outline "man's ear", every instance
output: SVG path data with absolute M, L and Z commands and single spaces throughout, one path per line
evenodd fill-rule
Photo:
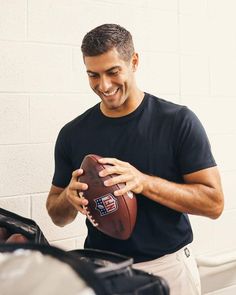
M 139 61 L 139 57 L 138 53 L 134 52 L 136 53 L 133 53 L 131 61 L 132 65 L 132 68 L 134 72 L 137 70 Z

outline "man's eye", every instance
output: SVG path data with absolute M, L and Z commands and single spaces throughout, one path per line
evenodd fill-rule
M 99 76 L 97 75 L 92 73 L 88 73 L 89 78 L 97 78 Z
M 110 75 L 114 76 L 118 75 L 119 71 L 115 71 L 113 72 L 109 72 Z

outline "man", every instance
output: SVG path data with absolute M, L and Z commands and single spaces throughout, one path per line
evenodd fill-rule
M 193 239 L 191 228 L 187 214 L 195 214 L 215 218 L 219 217 L 223 209 L 223 195 L 220 182 L 220 178 L 205 131 L 196 116 L 186 107 L 171 103 L 142 91 L 136 86 L 135 77 L 139 58 L 134 49 L 132 38 L 129 32 L 118 25 L 106 24 L 96 28 L 85 35 L 81 47 L 91 89 L 100 97 L 102 101 L 63 127 L 59 134 L 55 149 L 55 171 L 47 202 L 48 212 L 55 224 L 63 226 L 73 221 L 78 212 L 86 214 L 87 200 L 79 198 L 77 192 L 87 190 L 88 184 L 78 182 L 78 177 L 83 173 L 82 169 L 78 169 L 85 155 L 90 153 L 102 156 L 101 163 L 113 164 L 99 173 L 101 177 L 114 173 L 118 176 L 104 182 L 107 187 L 119 183 L 126 183 L 124 188 L 116 191 L 114 195 L 119 196 L 131 190 L 137 195 L 138 207 L 137 221 L 132 236 L 126 241 L 111 238 L 100 232 L 87 221 L 88 233 L 84 247 L 108 250 L 133 257 L 137 267 L 164 277 L 168 281 L 172 294 L 200 294 L 200 283 L 198 271 L 189 246 Z

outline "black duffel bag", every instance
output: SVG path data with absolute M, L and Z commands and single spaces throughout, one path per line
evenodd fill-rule
M 87 263 L 90 267 L 94 269 L 94 273 L 102 280 L 106 289 L 109 294 L 118 295 L 169 295 L 169 288 L 166 280 L 161 277 L 153 275 L 143 271 L 132 268 L 133 263 L 133 259 L 122 255 L 107 251 L 96 250 L 92 249 L 81 249 L 77 250 L 69 251 L 77 256 L 78 261 L 82 261 Z
M 82 288 L 80 293 L 76 293 L 77 283 L 80 281 L 85 283 L 84 292 L 89 291 L 85 288 L 91 288 L 90 293 L 98 295 L 169 295 L 169 288 L 165 280 L 161 277 L 152 275 L 140 270 L 137 270 L 132 267 L 133 263 L 133 259 L 122 255 L 111 252 L 92 249 L 81 249 L 66 252 L 56 247 L 51 247 L 38 225 L 32 220 L 0 208 L 0 228 L 7 230 L 8 234 L 20 234 L 27 238 L 29 242 L 22 244 L 9 244 L 0 240 L 0 252 L 5 253 L 2 257 L 2 270 L 0 264 L 0 271 L 6 271 L 5 278 L 9 277 L 9 281 L 4 281 L 5 287 L 5 293 L 1 290 L 5 294 L 14 294 L 9 291 L 14 289 L 17 278 L 19 282 L 24 281 L 18 288 L 18 294 L 37 294 L 37 288 L 41 288 L 48 291 L 44 294 L 69 294 L 78 294 L 83 293 Z M 76 280 L 70 272 L 66 271 L 68 277 L 63 277 L 64 280 L 71 281 L 71 285 L 76 285 L 76 288 L 68 292 L 65 284 L 60 285 L 61 273 L 56 270 L 63 267 L 64 262 L 74 270 L 79 277 Z M 50 278 L 59 281 L 57 286 L 52 286 L 45 278 Z M 15 272 L 15 268 L 20 267 L 25 263 L 26 267 L 23 272 Z M 26 279 L 32 276 L 34 283 L 31 288 Z M 62 263 L 54 268 L 55 260 Z M 45 282 L 43 285 L 41 279 L 43 275 Z M 5 270 L 6 261 L 9 267 Z M 50 269 L 54 269 L 52 277 Z M 17 275 L 14 282 L 13 275 Z M 36 256 L 40 256 L 39 260 Z
M 33 243 L 40 244 L 49 244 L 38 225 L 31 219 L 23 217 L 10 211 L 0 208 L 0 243 L 2 243 L 7 240 L 10 236 L 16 234 L 20 234 L 21 236 L 26 238 L 26 241 Z

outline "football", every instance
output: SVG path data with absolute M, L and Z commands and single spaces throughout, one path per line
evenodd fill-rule
M 79 193 L 79 196 L 87 199 L 89 203 L 85 208 L 87 211 L 87 217 L 94 226 L 105 234 L 117 239 L 126 240 L 131 236 L 136 221 L 137 211 L 137 201 L 135 195 L 131 192 L 125 193 L 124 195 L 116 197 L 113 192 L 125 186 L 123 183 L 107 187 L 104 185 L 104 181 L 117 175 L 109 175 L 105 177 L 100 177 L 98 173 L 109 165 L 100 164 L 98 160 L 101 156 L 90 154 L 83 159 L 81 166 L 84 172 L 79 178 L 79 181 L 88 184 L 88 190 Z
M 17 233 L 15 233 L 11 235 L 6 241 L 6 243 L 26 243 L 30 241 L 24 236 L 24 235 Z

